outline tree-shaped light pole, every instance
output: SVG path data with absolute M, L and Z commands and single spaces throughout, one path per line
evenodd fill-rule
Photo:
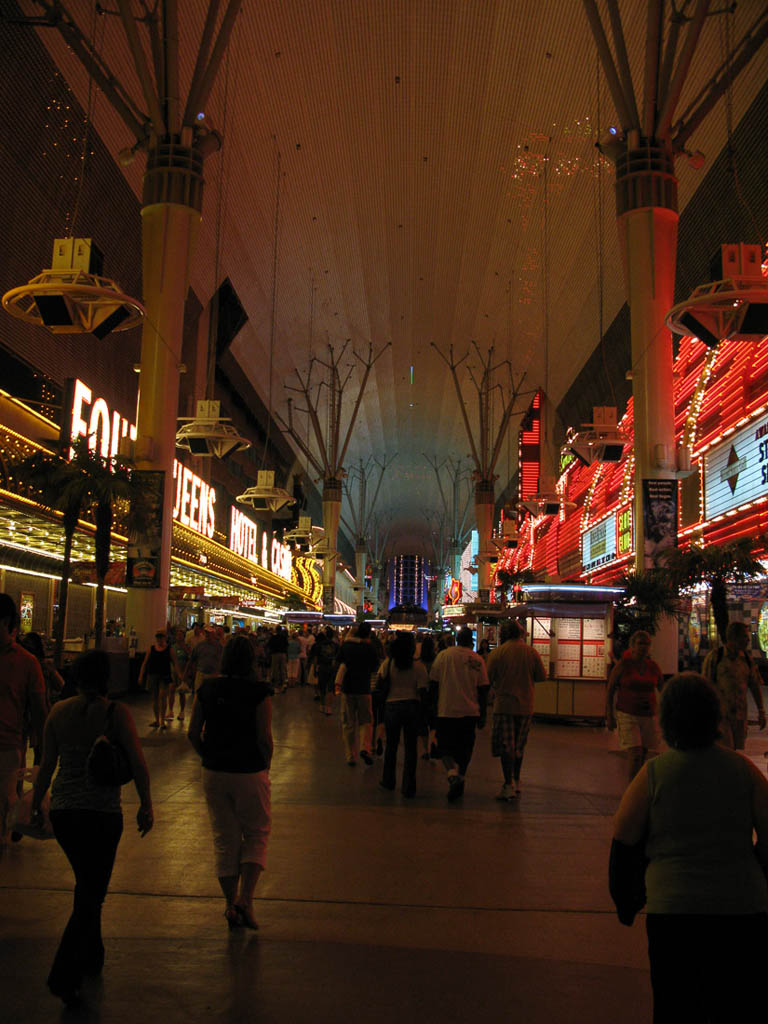
M 375 515 L 372 520 L 371 529 L 368 540 L 371 559 L 371 590 L 373 601 L 374 611 L 378 614 L 382 612 L 380 590 L 382 576 L 387 561 L 386 554 L 391 528 L 391 517 L 384 523 L 381 515 Z
M 618 1 L 607 2 L 613 47 L 610 43 L 595 0 L 582 0 L 622 131 L 606 143 L 598 139 L 598 146 L 616 164 L 616 209 L 631 320 L 632 371 L 634 415 L 636 568 L 646 569 L 643 504 L 644 480 L 674 480 L 676 469 L 672 342 L 664 320 L 674 300 L 678 220 L 675 158 L 687 154 L 686 142 L 768 36 L 768 10 L 762 4 L 751 27 L 681 116 L 675 115 L 707 15 L 732 17 L 732 6 L 710 11 L 712 0 L 689 0 L 681 6 L 688 14 L 660 0 L 648 0 L 644 59 L 641 63 L 642 93 L 634 88 Z
M 205 109 L 243 0 L 209 0 L 194 69 L 184 98 L 179 70 L 179 16 L 182 8 L 177 0 L 159 0 L 143 5 L 141 18 L 134 15 L 130 0 L 115 0 L 133 64 L 122 82 L 59 0 L 37 0 L 44 17 L 31 19 L 37 28 L 47 25 L 57 29 L 127 126 L 135 143 L 121 152 L 120 159 L 128 163 L 139 150 L 147 153 L 142 200 L 142 249 L 143 299 L 146 310 L 142 338 L 135 466 L 160 474 L 162 499 L 158 510 L 160 550 L 152 587 L 128 588 L 127 625 L 136 629 L 141 647 L 148 647 L 155 630 L 166 623 L 168 596 L 172 519 L 171 487 L 177 420 L 184 309 L 203 200 L 203 164 L 206 157 L 221 147 L 221 136 L 206 124 Z M 138 95 L 130 94 L 135 79 Z
M 452 345 L 447 356 L 433 343 L 432 344 L 451 372 L 475 468 L 473 473 L 475 514 L 479 540 L 478 563 L 478 597 L 482 603 L 490 600 L 491 559 L 495 553 L 491 543 L 495 500 L 495 468 L 502 451 L 503 442 L 512 416 L 516 411 L 515 406 L 525 375 L 514 376 L 509 359 L 494 364 L 494 345 L 489 346 L 487 356 L 483 356 L 477 344 L 472 341 L 480 364 L 480 373 L 468 366 L 469 375 L 477 394 L 478 420 L 477 436 L 473 433 L 457 372 L 470 353 L 455 361 Z M 500 414 L 494 417 L 493 398 L 498 400 Z M 508 379 L 504 384 L 498 379 L 502 370 L 506 370 Z
M 442 503 L 442 512 L 439 518 L 443 529 L 447 531 L 447 567 L 451 572 L 454 579 L 460 576 L 461 555 L 471 535 L 471 530 L 468 524 L 468 517 L 472 495 L 471 472 L 464 459 L 450 457 L 440 460 L 435 456 L 423 455 L 434 470 Z M 449 487 L 444 487 L 443 476 L 446 469 Z
M 365 569 L 368 552 L 368 543 L 371 521 L 385 473 L 396 456 L 385 457 L 381 460 L 371 457 L 366 460 L 361 459 L 349 472 L 343 483 L 343 492 L 346 497 L 352 520 L 350 525 L 342 516 L 342 520 L 355 539 L 355 566 L 356 583 L 354 588 L 358 597 L 357 610 L 359 615 L 363 614 Z M 374 466 L 378 468 L 379 474 L 372 497 L 369 497 L 368 486 Z
M 294 425 L 293 399 L 289 399 L 286 418 L 276 415 L 282 429 L 288 433 L 323 482 L 322 500 L 324 536 L 318 551 L 323 556 L 323 609 L 327 614 L 334 611 L 335 583 L 338 531 L 342 498 L 342 482 L 345 475 L 344 463 L 371 370 L 390 343 L 385 344 L 374 357 L 372 344 L 365 359 L 352 349 L 352 354 L 362 367 L 362 373 L 355 402 L 345 431 L 342 436 L 342 420 L 345 390 L 353 374 L 354 362 L 342 369 L 342 362 L 349 344 L 349 338 L 338 353 L 329 343 L 327 359 L 311 358 L 306 373 L 295 370 L 297 385 L 286 385 L 286 390 L 298 393 L 306 406 L 295 411 L 308 415 L 315 442 L 315 451 Z M 318 381 L 312 379 L 316 367 L 320 372 Z
M 452 572 L 453 568 L 453 558 L 454 536 L 444 510 L 423 513 L 429 529 L 429 552 L 427 557 L 431 564 L 432 572 L 432 579 L 428 594 L 430 618 L 434 613 L 437 606 L 442 600 L 442 589 L 441 585 L 447 573 Z

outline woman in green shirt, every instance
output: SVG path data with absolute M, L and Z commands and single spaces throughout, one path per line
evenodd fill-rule
M 697 673 L 683 673 L 668 681 L 661 698 L 660 723 L 669 750 L 645 764 L 627 788 L 614 821 L 614 839 L 629 846 L 645 841 L 648 948 L 654 997 L 654 1024 L 690 1022 L 730 1022 L 747 1020 L 756 994 L 751 987 L 762 974 L 768 950 L 768 781 L 748 758 L 719 744 L 720 700 L 712 685 Z M 757 847 L 753 846 L 753 830 L 757 835 Z

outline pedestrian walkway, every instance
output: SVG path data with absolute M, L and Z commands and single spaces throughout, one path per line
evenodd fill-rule
M 527 749 L 521 797 L 512 805 L 495 801 L 501 778 L 498 762 L 489 756 L 490 730 L 480 732 L 463 799 L 448 805 L 442 766 L 419 761 L 417 798 L 412 802 L 378 787 L 381 761 L 371 768 L 345 764 L 338 719 L 320 715 L 307 687 L 274 698 L 273 827 L 268 866 L 257 891 L 259 933 L 228 932 L 216 879 L 199 766 L 180 722 L 161 735 L 149 728 L 151 713 L 146 696 L 129 699 L 151 770 L 156 826 L 143 840 L 135 830 L 136 792 L 124 789 L 126 827 L 104 912 L 107 961 L 102 980 L 86 987 L 87 1008 L 63 1017 L 103 1022 L 248 1021 L 281 1024 L 430 1024 L 434 1022 L 648 1022 L 652 1017 L 643 921 L 628 930 L 616 921 L 606 883 L 611 818 L 623 788 L 626 768 L 609 733 L 593 727 L 535 723 Z M 8 849 L 0 865 L 0 974 L 4 1020 L 31 1024 L 59 1019 L 62 1005 L 47 994 L 45 976 L 71 904 L 71 873 L 57 844 L 26 839 Z M 762 768 L 766 737 L 755 735 L 748 748 Z

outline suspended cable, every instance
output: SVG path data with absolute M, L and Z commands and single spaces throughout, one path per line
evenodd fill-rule
M 606 353 L 604 315 L 604 203 L 603 180 L 603 155 L 596 147 L 597 159 L 596 204 L 595 212 L 596 220 L 596 236 L 598 271 L 598 325 L 601 360 L 607 383 L 611 393 L 613 406 L 618 407 L 612 378 L 607 364 Z M 596 59 L 597 139 L 601 139 L 602 129 L 602 108 L 600 82 L 601 65 L 598 55 Z
M 742 191 L 738 175 L 735 148 L 733 144 L 733 80 L 730 67 L 732 56 L 731 31 L 732 19 L 735 15 L 734 10 L 730 9 L 726 14 L 724 21 L 721 25 L 721 45 L 725 51 L 724 61 L 725 67 L 725 73 L 728 83 L 725 95 L 725 111 L 727 138 L 728 170 L 732 177 L 735 191 L 739 201 L 746 211 L 761 247 L 764 247 L 765 243 L 756 218 Z
M 223 212 L 223 194 L 225 174 L 224 156 L 220 162 L 216 203 L 216 222 L 215 233 L 213 294 L 208 335 L 209 339 L 206 390 L 206 399 L 213 400 L 215 391 L 215 371 L 218 353 L 219 318 L 221 302 L 219 277 L 220 271 L 221 243 Z M 224 91 L 223 130 L 225 137 L 227 132 L 230 61 L 229 51 L 227 51 L 225 70 Z
M 267 454 L 271 435 L 273 400 L 273 372 L 276 326 L 276 312 L 278 283 L 279 249 L 278 251 L 281 192 L 281 154 L 278 148 L 276 155 L 277 168 L 276 183 L 276 194 L 273 245 L 272 278 L 270 331 L 268 397 L 268 416 L 262 465 L 262 470 L 267 462 Z
M 93 71 L 89 69 L 88 82 L 88 94 L 86 114 L 84 127 L 82 151 L 80 163 L 80 173 L 73 211 L 69 228 L 65 227 L 66 237 L 76 237 L 76 227 L 84 183 L 89 141 L 89 135 L 95 108 Z M 98 50 L 96 46 L 96 19 L 98 11 L 98 5 L 94 5 L 91 35 L 91 45 L 98 58 Z M 104 26 L 102 25 L 102 46 L 104 37 Z

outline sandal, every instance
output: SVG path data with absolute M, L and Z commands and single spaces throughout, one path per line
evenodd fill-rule
M 243 906 L 237 905 L 234 909 L 236 910 L 240 920 L 240 924 L 245 927 L 252 930 L 258 930 L 259 927 L 257 922 L 249 909 Z
M 238 907 L 234 906 L 228 906 L 224 914 L 225 918 L 227 921 L 229 929 L 233 930 L 244 925 Z

